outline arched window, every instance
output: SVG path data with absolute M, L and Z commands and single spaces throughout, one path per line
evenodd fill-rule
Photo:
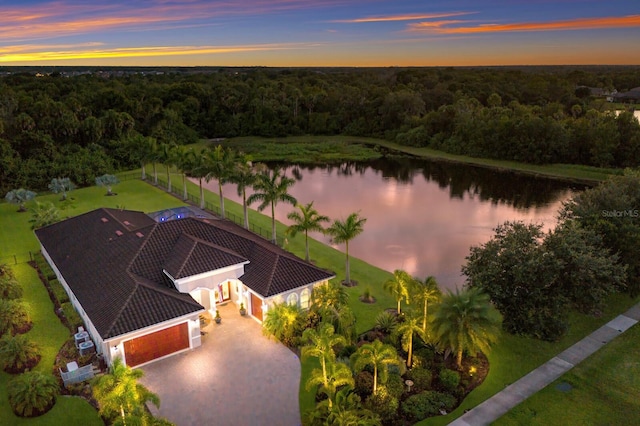
M 306 289 L 303 289 L 300 295 L 300 307 L 303 309 L 308 309 L 309 305 L 309 302 L 310 292 L 308 288 L 304 288 Z
M 287 300 L 287 304 L 290 305 L 297 305 L 298 303 L 298 294 L 296 293 L 292 293 L 288 295 Z

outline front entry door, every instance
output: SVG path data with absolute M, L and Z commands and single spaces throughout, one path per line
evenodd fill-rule
M 251 294 L 251 314 L 256 318 L 261 321 L 263 320 L 262 309 L 262 300 L 252 293 Z

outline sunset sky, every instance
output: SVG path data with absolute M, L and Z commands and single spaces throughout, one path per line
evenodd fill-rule
M 67 0 L 53 1 L 31 0 L 1 0 L 0 5 L 0 65 L 68 65 L 273 66 L 427 66 L 571 64 L 640 64 L 640 0 L 362 0 Z

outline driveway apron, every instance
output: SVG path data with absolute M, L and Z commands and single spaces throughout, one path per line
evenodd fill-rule
M 297 356 L 283 345 L 265 337 L 259 324 L 249 316 L 240 316 L 235 304 L 230 303 L 220 308 L 222 320 L 221 325 L 214 322 L 203 328 L 202 347 L 140 367 L 146 372 L 141 382 L 160 397 L 161 402 L 160 409 L 150 406 L 152 413 L 165 418 L 179 426 L 202 425 L 245 425 L 249 426 L 272 425 L 294 426 L 301 425 L 298 396 L 300 373 L 300 362 Z

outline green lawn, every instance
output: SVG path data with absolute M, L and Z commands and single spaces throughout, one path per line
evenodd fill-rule
M 640 422 L 640 405 L 638 398 L 640 387 L 640 326 L 636 325 L 631 328 L 557 380 L 509 412 L 493 424 L 500 425 L 550 425 L 554 424 L 636 425 Z M 571 391 L 563 391 L 556 388 L 559 383 L 569 383 L 572 387 Z

